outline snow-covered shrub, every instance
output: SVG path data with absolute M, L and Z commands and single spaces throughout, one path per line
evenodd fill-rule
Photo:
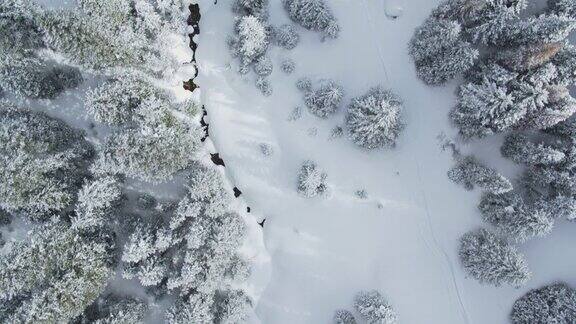
M 284 7 L 287 12 L 289 17 L 295 22 L 307 29 L 324 33 L 322 37 L 337 38 L 339 33 L 340 28 L 335 17 L 324 0 L 283 0 Z
M 477 50 L 473 48 L 471 44 L 461 39 L 461 27 L 457 22 L 445 20 L 429 19 L 424 24 L 417 29 L 410 43 L 409 51 L 415 63 L 418 76 L 426 83 L 432 85 L 440 85 L 450 80 L 471 68 L 479 54 Z
M 464 269 L 468 275 L 482 283 L 490 284 L 495 286 L 499 286 L 503 284 L 508 284 L 514 287 L 519 287 L 525 284 L 531 276 L 526 263 L 524 256 L 518 252 L 515 248 L 506 241 L 485 229 L 468 232 L 460 239 L 459 257 Z
M 353 315 L 350 311 L 340 309 L 342 310 L 339 310 L 335 311 L 333 319 L 333 324 L 355 324 L 357 323 Z
M 528 165 L 550 165 L 557 164 L 563 161 L 566 157 L 565 153 L 558 149 L 541 144 L 535 144 L 528 140 L 526 136 L 516 133 L 507 136 L 501 148 L 501 152 L 504 157 L 510 159 L 516 163 L 520 163 Z
M 553 221 L 548 213 L 544 210 L 526 205 L 520 196 L 512 192 L 508 192 L 503 194 L 488 193 L 483 196 L 479 206 L 484 221 L 492 225 L 503 235 L 505 235 L 518 242 L 522 242 L 535 237 L 542 237 L 547 235 L 551 232 L 553 225 Z
M 468 190 L 472 190 L 475 185 L 486 191 L 498 194 L 511 191 L 513 187 L 510 181 L 496 171 L 483 165 L 472 156 L 468 156 L 460 159 L 452 169 L 448 171 L 448 178 L 458 184 L 462 184 Z
M 254 72 L 259 76 L 268 76 L 272 73 L 273 69 L 273 64 L 271 59 L 267 55 L 263 55 L 258 58 L 254 64 Z
M 302 116 L 302 110 L 304 110 L 300 107 L 295 107 L 290 113 L 288 117 L 288 121 L 295 121 L 301 118 Z
M 85 173 L 85 168 L 93 153 L 90 144 L 85 141 L 83 133 L 69 127 L 61 121 L 51 118 L 46 115 L 16 108 L 4 102 L 0 102 L 0 135 L 0 206 L 10 211 L 25 211 L 31 218 L 35 218 L 51 211 L 60 211 L 65 209 L 74 201 L 77 190 L 80 186 Z
M 295 62 L 291 59 L 286 59 L 282 61 L 281 65 L 281 69 L 284 73 L 288 74 L 292 74 L 295 70 L 296 66 L 295 67 Z
M 354 299 L 354 308 L 362 317 L 365 321 L 371 324 L 393 324 L 398 322 L 398 316 L 387 300 L 376 290 L 371 290 L 373 291 L 361 292 L 357 294 Z
M 73 88 L 79 85 L 83 80 L 82 76 L 79 70 L 73 67 L 62 65 L 52 61 L 48 61 L 35 56 L 11 55 L 6 55 L 0 58 L 0 86 L 4 89 L 13 92 L 18 95 L 35 99 L 50 99 L 54 98 L 67 89 Z
M 268 0 L 234 0 L 233 10 L 241 15 L 251 15 L 261 17 L 267 16 L 268 6 Z
M 280 26 L 273 29 L 273 39 L 275 44 L 285 49 L 289 50 L 293 49 L 298 45 L 300 38 L 299 34 L 294 26 L 289 24 L 285 24 Z
M 260 91 L 263 95 L 267 97 L 272 95 L 273 91 L 272 85 L 268 79 L 264 77 L 258 77 L 256 80 L 256 86 Z
M 549 323 L 572 323 L 576 322 L 576 290 L 564 283 L 556 283 L 537 289 L 533 289 L 516 301 L 513 306 L 510 316 L 510 321 L 514 324 Z
M 271 156 L 273 153 L 273 147 L 269 144 L 265 143 L 261 143 L 259 146 L 261 153 L 265 156 Z
M 321 80 L 318 85 L 305 93 L 304 101 L 310 112 L 319 117 L 326 118 L 332 115 L 336 112 L 340 105 L 344 95 L 343 87 L 332 80 Z
M 307 198 L 312 198 L 324 194 L 327 190 L 327 174 L 320 170 L 316 163 L 312 161 L 305 161 L 302 166 L 299 173 L 298 178 L 298 192 L 302 195 Z
M 340 138 L 344 136 L 344 128 L 341 126 L 335 126 L 331 131 L 330 135 L 330 139 L 336 139 Z
M 390 91 L 378 87 L 372 89 L 364 95 L 353 99 L 348 108 L 346 119 L 346 126 L 354 143 L 364 148 L 373 149 L 383 147 L 393 147 L 399 134 L 403 127 L 402 118 L 402 103 L 401 99 Z
M 235 36 L 229 41 L 234 55 L 239 57 L 241 62 L 241 69 L 245 69 L 259 57 L 265 53 L 269 45 L 269 32 L 267 27 L 261 19 L 255 16 L 250 15 L 239 17 L 235 25 Z
M 312 90 L 312 83 L 311 79 L 307 77 L 304 77 L 297 80 L 296 87 L 300 90 L 306 92 L 308 92 Z

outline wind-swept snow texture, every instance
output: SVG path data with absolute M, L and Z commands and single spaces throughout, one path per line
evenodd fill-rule
M 483 226 L 478 208 L 480 192 L 469 192 L 450 182 L 445 173 L 454 165 L 450 153 L 441 151 L 438 135 L 454 137 L 456 131 L 449 124 L 448 113 L 454 105 L 456 81 L 445 87 L 429 87 L 420 82 L 407 52 L 407 45 L 414 31 L 438 4 L 440 0 L 363 0 L 327 0 L 341 28 L 339 39 L 320 42 L 320 35 L 298 27 L 302 42 L 292 51 L 273 47 L 268 53 L 277 68 L 286 57 L 296 61 L 296 71 L 289 75 L 276 68 L 270 77 L 274 92 L 270 97 L 263 97 L 254 85 L 255 74 L 241 75 L 236 72 L 238 64 L 229 54 L 225 39 L 233 32 L 233 16 L 229 1 L 200 0 L 202 15 L 198 57 L 200 74 L 198 80 L 210 125 L 210 136 L 226 164 L 227 172 L 254 212 L 267 218 L 263 230 L 272 265 L 271 278 L 255 308 L 261 323 L 329 323 L 336 309 L 352 309 L 353 297 L 358 291 L 375 289 L 382 292 L 398 314 L 400 323 L 479 323 L 506 323 L 514 301 L 531 289 L 559 280 L 576 286 L 576 226 L 560 221 L 549 237 L 532 241 L 519 247 L 534 274 L 526 286 L 520 289 L 484 286 L 465 276 L 457 257 L 458 240 L 465 232 Z M 294 83 L 303 76 L 332 79 L 343 85 L 345 91 L 344 104 L 379 84 L 404 98 L 405 127 L 395 148 L 366 151 L 358 148 L 347 137 L 329 140 L 332 128 L 344 125 L 345 105 L 333 117 L 323 120 L 303 109 L 301 119 L 289 121 L 289 116 L 296 106 L 305 106 Z M 313 160 L 326 172 L 330 193 L 322 197 L 306 198 L 297 193 L 297 173 L 305 160 Z M 513 179 L 518 170 L 512 163 L 501 158 L 498 150 L 503 138 L 492 138 L 461 146 L 462 153 L 471 154 Z M 290 23 L 280 0 L 270 0 L 270 22 L 274 25 Z M 261 154 L 261 143 L 270 144 L 273 154 L 268 156 Z M 387 14 L 390 6 L 403 13 L 396 19 Z M 354 193 L 363 188 L 368 194 L 367 200 L 358 198 Z

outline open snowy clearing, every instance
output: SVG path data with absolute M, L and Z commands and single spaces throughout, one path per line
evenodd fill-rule
M 483 224 L 477 211 L 480 192 L 468 192 L 449 181 L 445 174 L 453 162 L 449 152 L 441 149 L 440 134 L 452 138 L 455 131 L 449 124 L 447 115 L 455 100 L 456 81 L 445 87 L 428 87 L 418 80 L 407 50 L 407 44 L 415 29 L 441 1 L 437 0 L 384 1 L 380 0 L 330 0 L 330 5 L 341 25 L 339 39 L 321 42 L 318 34 L 299 28 L 301 42 L 293 51 L 271 48 L 270 55 L 275 65 L 271 78 L 274 94 L 264 98 L 254 86 L 255 75 L 240 76 L 236 71 L 238 65 L 228 52 L 226 40 L 233 30 L 233 15 L 228 1 L 202 0 L 202 17 L 197 56 L 200 74 L 197 79 L 208 114 L 210 136 L 226 165 L 227 175 L 243 194 L 254 215 L 265 218 L 264 239 L 271 258 L 269 279 L 259 270 L 252 279 L 262 292 L 255 309 L 261 323 L 327 323 L 337 308 L 350 308 L 354 294 L 363 289 L 379 289 L 399 313 L 400 323 L 505 323 L 513 302 L 529 290 L 557 280 L 576 285 L 576 261 L 572 249 L 576 244 L 576 228 L 559 222 L 550 237 L 532 241 L 519 247 L 526 257 L 534 276 L 523 289 L 485 286 L 465 277 L 457 257 L 458 240 L 462 234 Z M 288 121 L 295 106 L 303 106 L 302 95 L 295 87 L 296 79 L 305 76 L 335 79 L 343 85 L 346 93 L 344 103 L 377 85 L 391 89 L 404 99 L 406 126 L 395 149 L 368 152 L 358 149 L 346 138 L 328 140 L 333 127 L 344 124 L 343 106 L 335 117 L 325 120 L 313 116 L 305 108 L 300 120 Z M 330 194 L 325 198 L 305 199 L 296 192 L 297 173 L 302 161 L 312 159 L 327 172 Z M 512 163 L 499 158 L 499 137 L 460 147 L 472 153 L 509 176 L 518 171 Z M 272 0 L 270 8 L 270 23 L 278 25 L 290 22 L 279 0 Z M 278 69 L 283 58 L 292 58 L 296 63 L 296 72 L 288 76 Z M 260 150 L 262 142 L 271 145 L 274 154 L 265 157 Z M 388 18 L 386 13 L 402 7 L 402 15 L 396 20 Z M 354 193 L 361 189 L 367 190 L 368 198 L 362 201 Z

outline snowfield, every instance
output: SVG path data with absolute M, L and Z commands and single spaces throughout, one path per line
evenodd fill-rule
M 440 0 L 328 0 L 341 28 L 340 38 L 321 42 L 319 34 L 299 28 L 301 43 L 291 51 L 274 47 L 268 50 L 275 67 L 270 79 L 275 92 L 269 97 L 263 97 L 254 85 L 256 76 L 252 73 L 244 76 L 237 73 L 238 63 L 230 55 L 225 41 L 234 29 L 230 1 L 199 0 L 202 13 L 197 54 L 202 102 L 207 109 L 211 140 L 225 162 L 227 175 L 242 192 L 246 203 L 251 207 L 254 223 L 266 220 L 263 230 L 265 244 L 270 256 L 269 265 L 261 261 L 252 277 L 253 294 L 261 296 L 256 301 L 256 313 L 261 323 L 328 323 L 337 308 L 351 309 L 353 296 L 360 290 L 376 289 L 382 292 L 398 313 L 400 323 L 506 323 L 513 302 L 529 290 L 559 280 L 576 286 L 576 260 L 573 249 L 576 244 L 576 227 L 559 220 L 551 235 L 519 246 L 533 272 L 533 278 L 522 288 L 484 286 L 464 276 L 457 255 L 458 240 L 465 232 L 483 226 L 477 207 L 480 191 L 468 192 L 448 180 L 446 173 L 453 163 L 450 152 L 441 150 L 442 138 L 454 138 L 456 131 L 448 123 L 448 113 L 455 102 L 456 81 L 445 87 L 429 87 L 419 81 L 407 51 L 407 45 L 415 28 L 423 22 Z M 406 126 L 395 148 L 369 152 L 359 149 L 347 138 L 329 139 L 334 126 L 343 126 L 345 105 L 377 84 L 390 89 L 403 98 Z M 316 117 L 307 111 L 295 83 L 303 75 L 314 79 L 331 78 L 341 83 L 345 90 L 344 104 L 334 116 L 325 120 Z M 327 173 L 330 191 L 327 197 L 303 198 L 296 191 L 297 171 L 306 159 L 314 160 Z M 519 170 L 499 155 L 500 136 L 469 144 L 457 143 L 463 152 L 472 154 L 512 178 Z M 290 22 L 279 0 L 271 0 L 269 21 L 276 26 Z M 296 61 L 296 71 L 289 76 L 281 71 L 280 64 L 285 57 Z M 304 108 L 301 119 L 289 122 L 289 115 L 297 105 Z M 263 142 L 273 148 L 272 156 L 262 155 L 260 146 Z M 362 188 L 368 192 L 368 199 L 359 199 L 354 193 Z M 401 13 L 398 19 L 389 17 Z

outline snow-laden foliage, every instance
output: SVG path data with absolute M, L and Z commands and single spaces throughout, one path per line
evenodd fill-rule
M 350 311 L 346 310 L 338 310 L 334 312 L 333 320 L 333 324 L 355 324 L 357 323 L 353 315 Z
M 342 87 L 333 80 L 321 80 L 316 87 L 310 88 L 310 90 L 306 90 L 304 96 L 304 101 L 310 112 L 319 117 L 326 118 L 334 114 L 340 106 L 344 95 L 344 91 Z
M 292 74 L 295 70 L 296 69 L 296 65 L 294 61 L 291 59 L 284 59 L 281 64 L 281 69 L 284 73 L 288 74 Z
M 372 89 L 362 96 L 353 99 L 347 109 L 346 124 L 349 133 L 354 143 L 361 147 L 368 149 L 374 149 L 384 147 L 393 147 L 404 125 L 402 121 L 402 112 L 403 108 L 401 99 L 390 91 L 378 87 Z
M 292 20 L 308 30 L 317 31 L 322 33 L 324 38 L 337 38 L 339 34 L 340 28 L 336 19 L 325 0 L 283 0 L 284 7 L 289 16 Z
M 113 238 L 106 234 L 107 230 L 100 228 L 87 232 L 79 232 L 62 222 L 52 221 L 34 228 L 28 240 L 14 244 L 8 253 L 0 255 L 0 307 L 6 310 L 0 314 L 2 322 L 20 323 L 45 322 L 53 323 L 66 322 L 76 317 L 102 293 L 112 272 L 112 252 L 114 247 Z
M 298 177 L 298 192 L 303 196 L 307 198 L 312 198 L 325 193 L 328 189 L 326 181 L 327 179 L 327 174 L 322 171 L 316 164 L 315 162 L 308 160 L 310 161 L 305 161 L 301 167 Z
M 92 153 L 91 145 L 84 140 L 82 133 L 69 127 L 61 121 L 49 117 L 43 114 L 17 108 L 5 102 L 0 102 L 0 160 L 0 206 L 10 211 L 24 211 L 32 218 L 40 218 L 52 211 L 62 211 L 75 201 L 76 192 L 80 186 Z
M 551 165 L 561 163 L 566 157 L 565 153 L 561 150 L 544 144 L 536 144 L 532 142 L 524 135 L 518 133 L 514 133 L 507 136 L 501 148 L 501 152 L 503 156 L 517 163 L 529 165 Z
M 268 6 L 269 0 L 234 0 L 233 9 L 236 12 L 242 15 L 251 15 L 265 18 L 268 13 Z
M 355 309 L 367 323 L 374 324 L 393 324 L 398 322 L 398 316 L 388 301 L 376 290 L 364 291 L 357 294 L 354 299 L 354 307 Z
M 273 65 L 271 59 L 267 55 L 263 55 L 258 58 L 254 64 L 254 71 L 257 75 L 262 76 L 268 76 L 272 73 L 273 69 Z
M 271 83 L 268 78 L 266 78 L 262 76 L 261 76 L 256 79 L 256 86 L 260 91 L 263 95 L 267 97 L 272 95 L 273 91 L 273 89 Z
M 235 281 L 245 280 L 248 266 L 236 252 L 244 238 L 246 224 L 237 213 L 230 211 L 231 194 L 224 188 L 220 174 L 215 170 L 196 164 L 191 169 L 187 186 L 187 194 L 174 209 L 170 209 L 151 222 L 144 222 L 138 225 L 127 241 L 122 257 L 125 278 L 136 278 L 143 286 L 154 287 L 159 295 L 174 293 L 182 298 L 167 315 L 170 322 L 214 317 L 225 317 L 240 318 L 245 310 L 240 297 L 234 297 L 238 292 L 229 291 L 229 285 Z M 219 306 L 221 298 L 229 300 L 230 305 Z
M 548 6 L 551 12 L 552 12 L 558 15 L 566 15 L 573 18 L 576 18 L 576 4 L 574 1 L 570 0 L 548 0 Z
M 279 46 L 285 49 L 290 50 L 295 48 L 298 44 L 300 40 L 300 37 L 296 29 L 293 25 L 289 24 L 285 24 L 278 27 L 273 28 L 272 33 L 274 43 Z
M 42 33 L 35 21 L 34 15 L 36 12 L 34 4 L 26 0 L 4 0 L 0 5 L 0 53 L 4 54 L 17 52 L 23 54 L 44 46 L 42 37 Z
M 83 80 L 81 73 L 77 68 L 64 65 L 35 56 L 31 55 L 8 54 L 4 56 L 0 57 L 0 86 L 5 89 L 14 93 L 17 95 L 34 99 L 51 99 L 68 89 L 78 86 Z
M 81 317 L 77 318 L 76 322 L 82 324 L 86 323 L 105 324 L 132 324 L 143 323 L 148 314 L 149 308 L 147 304 L 144 300 L 139 299 L 128 296 L 124 296 L 115 294 L 106 294 L 97 300 L 85 310 Z
M 120 200 L 122 196 L 122 192 L 118 181 L 115 177 L 105 176 L 107 177 L 98 178 L 90 182 L 86 182 L 78 193 L 78 200 L 75 209 L 76 217 L 73 218 L 72 222 L 73 228 L 87 228 L 105 225 L 109 219 L 111 210 Z
M 214 303 L 214 296 L 211 294 L 206 294 L 199 293 L 191 295 L 187 300 L 178 299 L 174 306 L 169 309 L 166 314 L 166 320 L 169 324 L 192 323 L 214 323 L 214 315 L 211 308 Z
M 266 53 L 270 42 L 270 32 L 266 22 L 255 16 L 248 15 L 237 18 L 235 25 L 235 35 L 228 41 L 233 55 L 239 57 L 240 61 L 240 72 L 247 72 L 249 65 L 256 61 L 258 57 Z
M 479 54 L 477 50 L 473 48 L 471 44 L 461 39 L 462 28 L 458 22 L 446 20 L 428 19 L 424 24 L 417 29 L 410 43 L 409 50 L 411 56 L 415 63 L 418 76 L 426 83 L 432 85 L 440 85 L 471 68 Z
M 531 290 L 525 295 L 520 298 L 514 303 L 510 317 L 511 323 L 516 324 L 549 323 L 572 323 L 576 322 L 576 290 L 564 283 L 556 283 L 540 288 Z
M 448 171 L 448 175 L 449 179 L 464 186 L 468 190 L 472 190 L 476 186 L 486 191 L 498 194 L 508 192 L 513 189 L 512 185 L 509 180 L 504 177 L 495 170 L 485 166 L 478 161 L 472 156 L 468 156 L 466 157 L 462 157 L 452 169 Z
M 523 286 L 529 279 L 531 275 L 526 263 L 524 256 L 517 251 L 510 243 L 485 229 L 468 232 L 460 240 L 459 256 L 463 267 L 467 274 L 480 282 L 496 286 L 506 284 L 516 287 Z
M 479 208 L 482 213 L 484 221 L 494 226 L 500 234 L 507 236 L 516 241 L 522 242 L 535 237 L 542 237 L 547 235 L 551 232 L 553 225 L 553 220 L 546 210 L 531 206 L 526 205 L 522 198 L 515 193 L 507 192 L 509 193 L 499 194 L 489 193 L 484 195 L 480 203 Z

